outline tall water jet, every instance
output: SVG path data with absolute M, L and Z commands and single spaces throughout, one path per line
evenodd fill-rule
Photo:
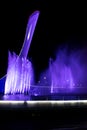
M 33 70 L 32 63 L 27 58 L 28 53 L 31 42 L 33 35 L 36 25 L 39 15 L 39 11 L 35 11 L 30 17 L 28 21 L 28 25 L 27 26 L 25 38 L 23 46 L 20 52 L 19 56 L 18 57 L 15 53 L 11 54 L 9 51 L 8 64 L 7 74 L 6 76 L 5 89 L 4 94 L 9 94 L 24 93 L 29 92 L 31 83 L 32 83 L 33 77 Z
M 65 56 L 67 55 L 62 51 L 64 50 L 60 51 L 57 55 L 57 57 L 55 61 L 52 61 L 52 59 L 50 59 L 49 64 L 49 69 L 51 76 L 51 91 L 50 89 L 51 93 L 55 93 L 63 91 L 62 92 L 69 90 L 72 90 L 74 86 L 74 81 L 71 68 L 70 66 L 66 64 L 66 60 L 69 59 Z

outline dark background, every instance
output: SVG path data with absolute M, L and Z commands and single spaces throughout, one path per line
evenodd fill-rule
M 24 1 L 17 0 L 14 0 L 10 1 L 3 1 L 3 3 L 0 3 L 0 54 L 0 77 L 2 77 L 5 73 L 6 75 L 8 60 L 8 49 L 12 52 L 14 52 L 18 55 L 20 51 L 23 44 L 24 39 L 26 30 L 26 28 L 29 16 L 36 10 L 40 10 L 40 15 L 37 24 L 34 35 L 32 40 L 30 49 L 28 54 L 28 58 L 32 58 L 32 62 L 34 66 L 35 73 L 37 77 L 43 69 L 44 70 L 48 65 L 49 59 L 50 57 L 55 58 L 55 50 L 61 46 L 67 45 L 68 47 L 68 51 L 75 50 L 73 49 L 78 50 L 79 48 L 83 48 L 87 46 L 87 8 L 85 8 L 85 3 L 79 2 L 80 3 L 72 2 L 65 2 L 63 1 L 59 2 L 55 0 L 56 1 L 40 0 L 26 0 L 28 1 L 22 0 Z

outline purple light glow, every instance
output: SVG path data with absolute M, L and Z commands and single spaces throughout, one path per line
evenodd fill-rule
M 32 65 L 30 61 L 24 58 L 22 58 L 22 59 L 18 56 L 14 54 L 12 56 L 10 52 L 9 55 L 9 62 L 8 67 L 6 80 L 5 85 L 5 94 L 9 94 L 12 93 L 10 94 L 19 93 L 24 93 L 30 90 L 30 85 L 31 81 L 33 78 L 33 70 Z
M 81 50 L 75 51 L 71 52 L 73 53 L 68 54 L 67 52 L 68 50 L 64 48 L 65 49 L 60 49 L 58 50 L 56 55 L 56 59 L 54 61 L 51 57 L 49 60 L 49 66 L 47 70 L 46 70 L 42 73 L 41 74 L 40 79 L 38 83 L 39 88 L 37 89 L 39 89 L 39 93 L 42 94 L 43 92 L 42 93 L 43 88 L 39 86 L 44 85 L 47 90 L 48 94 L 51 93 L 75 93 L 73 94 L 78 93 L 87 93 L 87 72 L 86 74 L 87 67 L 87 63 L 86 56 L 87 52 L 86 48 Z M 46 77 L 46 79 L 43 78 Z M 85 61 L 84 59 L 85 56 Z
M 71 91 L 74 87 L 74 81 L 71 68 L 70 67 L 70 66 L 65 63 L 67 59 L 66 54 L 62 51 L 64 50 L 60 51 L 57 55 L 57 57 L 55 61 L 53 63 L 51 59 L 49 62 L 51 62 L 49 64 L 49 68 L 51 76 L 51 93 L 53 93 L 57 92 L 61 89 L 71 89 Z
M 34 12 L 31 16 L 30 16 L 27 27 L 24 43 L 20 53 L 18 57 L 15 53 L 11 54 L 9 51 L 9 53 L 8 68 L 7 73 L 5 85 L 5 92 L 3 93 L 8 94 L 23 93 L 29 92 L 30 88 L 30 85 L 33 81 L 33 69 L 32 64 L 27 58 L 28 51 L 30 46 L 33 35 L 35 29 L 39 14 L 39 11 Z

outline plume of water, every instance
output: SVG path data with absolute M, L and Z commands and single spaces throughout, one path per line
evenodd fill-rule
M 68 58 L 65 51 L 64 50 L 60 50 L 57 55 L 56 59 L 53 63 L 51 59 L 49 65 L 51 76 L 51 93 L 56 92 L 57 92 L 62 89 L 70 89 L 68 88 L 72 89 L 74 86 L 74 81 L 71 68 L 70 67 L 67 62 L 67 58 Z

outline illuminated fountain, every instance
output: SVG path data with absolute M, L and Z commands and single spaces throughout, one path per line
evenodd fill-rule
M 42 72 L 40 76 L 40 80 L 38 84 L 38 86 L 41 86 L 42 84 L 42 87 L 38 87 L 38 90 L 43 90 L 44 87 L 45 89 L 46 87 L 48 95 L 50 92 L 50 95 L 57 94 L 57 95 L 64 94 L 72 95 L 72 94 L 76 95 L 81 94 L 86 94 L 87 92 L 87 85 L 86 87 L 87 82 L 86 77 L 87 79 L 87 72 L 86 74 L 87 66 L 86 67 L 87 63 L 83 61 L 84 55 L 87 51 L 86 49 L 75 51 L 72 52 L 68 54 L 68 50 L 65 48 L 61 48 L 63 49 L 59 49 L 57 52 L 55 60 L 51 58 L 49 60 L 49 66 L 46 70 Z M 46 94 L 46 92 L 43 93 L 43 91 L 40 91 L 43 95 Z
M 68 58 L 66 56 L 65 52 L 62 50 L 58 52 L 57 57 L 55 61 L 52 61 L 52 59 L 50 59 L 49 64 L 49 70 L 51 74 L 51 93 L 57 93 L 62 91 L 62 92 L 66 91 L 65 92 L 68 90 L 69 91 L 73 89 L 74 89 L 74 84 L 75 86 L 74 81 L 74 79 L 72 73 L 72 71 L 70 65 L 67 65 L 66 60 L 68 60 Z
M 87 67 L 87 63 L 84 63 L 83 61 L 85 53 L 86 55 L 87 49 L 83 56 L 83 52 L 81 51 L 74 52 L 69 55 L 67 55 L 67 51 L 64 47 L 64 49 L 59 49 L 56 55 L 56 59 L 55 60 L 51 58 L 49 59 L 49 63 L 48 68 L 41 73 L 38 83 L 35 83 L 34 80 L 33 66 L 31 62 L 27 57 L 31 42 L 36 25 L 39 15 L 39 11 L 35 11 L 30 17 L 28 21 L 28 23 L 25 38 L 23 46 L 20 52 L 19 56 L 14 53 L 9 52 L 8 59 L 8 65 L 7 74 L 3 77 L 0 80 L 0 88 L 2 85 L 6 87 L 5 88 L 4 93 L 6 97 L 9 94 L 13 94 L 9 96 L 13 96 L 15 94 L 20 94 L 20 98 L 22 97 L 21 94 L 28 94 L 31 96 L 29 97 L 34 96 L 38 97 L 39 96 L 43 96 L 57 94 L 57 96 L 60 94 L 68 94 L 87 93 L 87 87 L 85 87 L 85 84 L 87 84 L 87 79 L 86 81 L 87 73 L 86 74 Z M 69 99 L 71 97 L 70 95 Z
M 3 93 L 8 94 L 24 93 L 26 93 L 28 92 L 28 94 L 30 90 L 30 86 L 33 81 L 33 69 L 32 64 L 27 58 L 28 52 L 30 45 L 32 39 L 36 24 L 38 19 L 39 13 L 39 11 L 34 12 L 31 16 L 30 16 L 27 27 L 26 34 L 23 46 L 19 55 L 18 57 L 15 53 L 10 54 L 12 53 L 9 52 L 8 66 L 6 78 L 5 87 L 5 92 Z

